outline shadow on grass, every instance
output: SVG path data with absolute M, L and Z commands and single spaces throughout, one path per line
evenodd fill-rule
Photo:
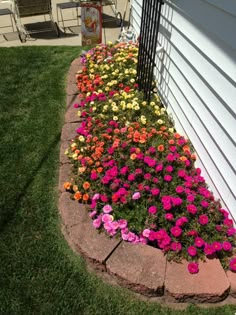
M 61 133 L 58 133 L 54 138 L 54 139 L 48 147 L 48 149 L 42 157 L 37 166 L 33 171 L 23 187 L 22 187 L 20 192 L 15 196 L 15 200 L 9 209 L 7 204 L 4 204 L 0 218 L 0 233 L 3 233 L 8 224 L 13 220 L 16 212 L 19 208 L 22 200 L 27 195 L 27 191 L 30 186 L 34 180 L 36 175 L 43 166 L 51 152 L 55 150 L 56 146 L 58 145 L 60 141 Z M 5 211 L 3 210 L 6 209 Z

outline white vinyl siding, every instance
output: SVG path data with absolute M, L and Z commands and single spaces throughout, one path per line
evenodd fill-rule
M 185 0 L 166 0 L 162 9 L 162 13 L 159 37 L 159 45 L 164 46 L 164 52 L 157 57 L 157 68 L 155 73 L 158 81 L 158 87 L 161 97 L 169 112 L 173 117 L 178 131 L 184 134 L 192 141 L 198 156 L 197 166 L 201 167 L 206 180 L 216 197 L 221 199 L 224 207 L 228 209 L 236 220 L 236 34 L 236 0 L 197 0 L 193 1 Z M 132 0 L 133 26 L 138 34 L 140 30 L 142 1 Z

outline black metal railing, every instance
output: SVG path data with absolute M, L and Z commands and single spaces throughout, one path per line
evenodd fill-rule
M 143 91 L 146 100 L 150 102 L 151 95 L 153 88 L 153 76 L 155 64 L 156 52 L 158 40 L 158 36 L 160 21 L 161 12 L 161 8 L 164 3 L 163 0 L 143 0 L 143 4 L 142 11 L 140 32 L 139 47 L 139 51 L 137 69 L 137 75 L 138 79 L 139 89 Z

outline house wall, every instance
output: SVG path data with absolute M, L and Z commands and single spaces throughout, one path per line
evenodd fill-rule
M 198 158 L 196 165 L 202 169 L 203 175 L 216 197 L 220 198 L 224 207 L 228 209 L 236 220 L 236 95 L 236 0 L 196 0 L 192 1 L 186 0 L 166 0 L 162 8 L 162 13 L 159 37 L 159 45 L 164 46 L 164 52 L 157 56 L 157 66 L 156 73 L 160 95 L 169 112 L 173 117 L 178 131 L 188 137 L 194 145 Z M 132 20 L 134 29 L 139 33 L 141 21 L 142 1 L 138 0 L 132 0 Z

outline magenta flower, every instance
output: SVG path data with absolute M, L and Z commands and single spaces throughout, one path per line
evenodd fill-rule
M 164 178 L 164 180 L 168 182 L 172 181 L 172 176 L 170 175 L 165 175 Z
M 161 191 L 157 188 L 153 188 L 152 190 L 151 188 L 151 193 L 153 196 L 157 196 L 160 192 Z
M 108 197 L 107 196 L 102 194 L 101 196 L 100 194 L 100 198 L 102 202 L 108 202 Z
M 229 263 L 229 266 L 232 271 L 236 271 L 236 258 L 235 257 L 231 259 Z
M 135 200 L 139 199 L 141 196 L 140 192 L 136 192 L 132 195 L 132 199 Z
M 222 248 L 226 251 L 230 251 L 232 248 L 232 246 L 230 242 L 226 241 L 222 243 Z
M 195 246 L 199 248 L 203 246 L 204 246 L 205 243 L 203 239 L 199 237 L 196 237 L 195 240 Z
M 193 215 L 197 213 L 197 209 L 195 205 L 194 204 L 191 204 L 187 205 L 187 211 L 192 214 L 193 214 Z
M 214 254 L 215 250 L 212 245 L 208 244 L 205 244 L 204 251 L 204 252 L 206 255 L 210 255 Z
M 171 234 L 175 237 L 179 237 L 182 233 L 182 229 L 180 227 L 176 226 L 172 227 L 170 230 Z
M 197 249 L 193 246 L 189 246 L 187 250 L 188 254 L 193 257 L 197 255 Z
M 179 170 L 178 173 L 178 177 L 182 177 L 181 178 L 185 177 L 186 174 L 184 170 Z
M 150 180 L 151 178 L 151 174 L 150 173 L 146 173 L 145 175 L 144 173 L 144 179 L 146 180 Z
M 165 219 L 169 221 L 172 221 L 174 217 L 172 213 L 166 213 L 165 215 Z
M 192 262 L 188 264 L 188 270 L 191 274 L 195 274 L 199 272 L 199 270 L 198 263 L 194 262 Z
M 163 167 L 163 165 L 162 164 L 158 164 L 155 169 L 157 171 L 155 172 L 159 172 L 162 171 Z
M 200 203 L 203 208 L 207 208 L 209 204 L 206 200 L 202 200 L 204 201 L 200 201 L 202 202 Z
M 199 218 L 198 222 L 202 225 L 207 225 L 209 221 L 209 219 L 207 215 L 203 214 L 199 216 Z
M 108 222 L 112 222 L 113 220 L 113 216 L 107 213 L 108 214 L 103 214 L 102 217 L 102 222 L 107 223 Z
M 225 218 L 223 222 L 223 224 L 227 226 L 228 227 L 232 227 L 233 225 L 233 220 L 228 218 Z
M 151 214 L 155 215 L 157 212 L 157 208 L 155 206 L 151 206 L 148 208 L 148 212 Z
M 177 252 L 178 252 L 182 250 L 182 246 L 181 243 L 177 242 L 172 242 L 170 246 L 171 250 Z
M 178 194 L 180 194 L 184 192 L 184 187 L 182 186 L 177 186 L 175 190 Z
M 227 231 L 227 236 L 234 236 L 232 235 L 236 234 L 236 229 L 234 228 L 229 228 Z
M 91 180 L 96 180 L 98 177 L 97 173 L 95 172 L 91 172 L 90 177 Z
M 153 179 L 153 183 L 156 184 L 159 182 L 159 179 L 155 177 Z
M 216 251 L 220 251 L 222 248 L 222 244 L 219 242 L 216 241 L 211 244 L 214 250 Z
M 121 175 L 125 175 L 128 171 L 128 168 L 129 167 L 125 166 L 120 169 L 120 173 Z
M 188 195 L 187 197 L 187 201 L 192 202 L 196 199 L 195 198 L 193 195 Z
M 172 173 L 170 172 L 173 172 L 173 167 L 170 165 L 169 165 L 165 168 L 166 172 Z
M 167 202 L 163 204 L 164 211 L 165 210 L 167 211 L 170 210 L 172 207 L 171 203 L 167 203 Z
M 128 180 L 130 181 L 134 181 L 135 179 L 135 174 L 132 174 L 132 173 L 128 175 Z

